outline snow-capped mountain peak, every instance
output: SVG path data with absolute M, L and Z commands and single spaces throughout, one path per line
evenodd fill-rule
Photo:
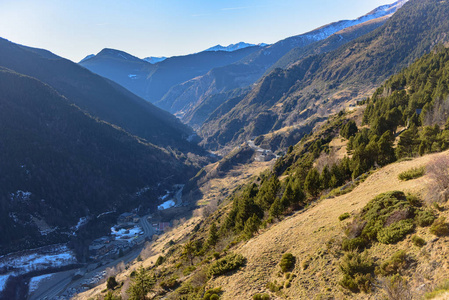
M 256 44 L 258 45 L 242 42 L 238 42 L 240 43 L 232 44 L 231 44 L 227 46 L 217 45 L 212 47 L 205 50 L 203 51 L 210 51 L 212 52 L 217 51 L 221 51 L 232 52 L 241 49 L 253 46 L 258 46 L 263 47 L 268 45 L 264 43 Z
M 164 61 L 164 60 L 168 58 L 166 57 L 147 57 L 143 58 L 143 60 L 148 62 L 152 64 L 156 64 L 156 63 Z

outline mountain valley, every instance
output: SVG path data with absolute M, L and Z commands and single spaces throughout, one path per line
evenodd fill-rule
M 179 299 L 190 300 L 203 299 L 446 299 L 449 295 L 449 212 L 449 2 L 432 0 L 403 0 L 377 8 L 356 19 L 339 21 L 269 44 L 236 43 L 225 46 L 217 45 L 190 55 L 141 58 L 109 47 L 76 63 L 43 49 L 25 46 L 0 38 L 0 167 L 0 299 Z M 244 6 L 220 10 L 222 14 L 250 9 Z

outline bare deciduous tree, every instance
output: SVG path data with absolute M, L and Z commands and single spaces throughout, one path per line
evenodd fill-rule
M 439 202 L 448 200 L 449 192 L 449 156 L 439 156 L 427 165 L 426 171 L 431 181 L 426 197 L 426 200 L 431 203 L 437 201 Z

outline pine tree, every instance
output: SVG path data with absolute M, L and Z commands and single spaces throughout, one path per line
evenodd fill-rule
M 254 235 L 252 234 L 257 233 L 259 228 L 261 224 L 261 221 L 259 217 L 255 214 L 253 214 L 253 216 L 246 221 L 245 224 L 244 230 L 244 234 L 247 239 L 249 239 Z
M 395 159 L 395 155 L 393 146 L 394 138 L 393 133 L 392 135 L 391 131 L 386 131 L 381 137 L 378 142 L 378 148 L 379 152 L 378 159 L 378 164 L 382 166 L 386 165 L 394 161 Z
M 156 281 L 154 276 L 152 276 L 141 266 L 137 271 L 135 276 L 132 280 L 132 283 L 127 292 L 130 296 L 130 300 L 144 300 L 148 299 L 147 294 L 151 292 L 154 286 Z
M 209 232 L 209 236 L 207 242 L 207 244 L 211 246 L 215 246 L 219 238 L 218 235 L 218 231 L 215 222 L 213 222 L 210 227 Z
M 276 198 L 276 199 L 271 206 L 269 211 L 269 215 L 274 218 L 279 218 L 280 214 L 281 216 L 283 212 L 283 206 L 282 208 L 281 200 L 278 198 Z
M 323 189 L 328 189 L 330 186 L 331 174 L 328 166 L 326 165 L 323 169 L 320 176 L 320 179 L 322 186 Z
M 319 194 L 320 190 L 321 183 L 320 182 L 320 175 L 317 169 L 313 167 L 309 171 L 305 180 L 304 187 L 307 192 L 313 197 L 315 197 Z

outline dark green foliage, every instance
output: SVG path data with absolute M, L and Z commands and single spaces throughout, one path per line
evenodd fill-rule
M 317 169 L 315 168 L 311 168 L 307 175 L 305 179 L 304 186 L 305 191 L 311 195 L 312 197 L 316 197 L 319 194 L 321 185 L 320 180 L 320 175 Z
M 413 235 L 412 238 L 412 242 L 415 246 L 422 247 L 426 244 L 425 240 L 417 235 Z
M 111 290 L 115 288 L 118 284 L 116 280 L 115 276 L 110 276 L 109 278 L 108 276 L 107 283 L 107 289 L 111 289 Z
M 397 242 L 401 240 L 409 233 L 413 231 L 414 227 L 413 220 L 408 219 L 406 220 L 401 220 L 394 223 L 387 227 L 380 229 L 377 234 L 377 240 L 382 243 L 387 244 L 392 244 Z
M 371 275 L 376 267 L 366 251 L 360 254 L 360 253 L 354 251 L 346 252 L 340 263 L 340 270 L 343 274 L 343 277 L 339 284 L 353 292 L 365 291 L 363 292 L 369 292 L 371 288 L 372 277 Z
M 380 265 L 376 271 L 380 274 L 384 276 L 388 276 L 400 273 L 404 271 L 407 268 L 409 259 L 406 252 L 407 251 L 401 250 L 392 255 L 392 257 L 387 260 Z
M 122 299 L 113 295 L 112 291 L 108 291 L 104 298 L 104 300 L 117 300 Z
M 155 265 L 156 267 L 162 264 L 165 260 L 164 256 L 158 256 L 157 261 L 156 259 Z
M 395 243 L 403 238 L 414 229 L 414 225 L 413 220 L 415 216 L 415 212 L 419 211 L 416 205 L 420 203 L 416 201 L 409 201 L 412 197 L 406 197 L 403 192 L 394 191 L 378 195 L 364 207 L 359 217 L 356 217 L 353 222 L 349 224 L 346 230 L 349 239 L 345 239 L 342 244 L 344 250 L 362 249 L 368 245 L 370 241 L 378 241 L 387 244 Z
M 283 288 L 283 285 L 277 283 L 277 281 L 273 281 L 275 282 L 271 282 L 267 283 L 267 286 L 265 286 L 269 289 L 268 290 L 274 293 L 278 292 L 279 291 Z
M 169 278 L 160 282 L 160 284 L 158 285 L 162 286 L 160 287 L 166 290 L 170 290 L 174 289 L 178 286 L 179 286 L 178 278 L 177 276 L 173 276 Z
M 432 210 L 428 209 L 427 210 L 421 211 L 418 212 L 415 218 L 416 221 L 419 226 L 423 227 L 432 225 L 435 219 L 436 219 L 435 215 Z
M 209 230 L 209 236 L 207 242 L 208 245 L 213 246 L 217 243 L 218 239 L 219 239 L 218 232 L 215 222 L 213 222 L 210 227 Z
M 275 218 L 279 218 L 279 216 L 281 216 L 284 210 L 283 205 L 282 207 L 281 201 L 278 197 L 271 206 L 269 212 L 270 217 Z
M 343 213 L 343 214 L 339 216 L 339 220 L 342 221 L 348 218 L 350 218 L 350 214 L 346 212 L 347 213 Z
M 268 210 L 271 206 L 272 204 L 275 200 L 280 187 L 280 183 L 278 177 L 274 174 L 272 174 L 268 180 L 266 179 L 263 181 L 260 187 L 256 200 L 255 200 L 258 205 L 264 210 Z
M 282 257 L 280 263 L 281 271 L 285 273 L 286 272 L 290 270 L 294 267 L 296 260 L 296 258 L 290 253 L 284 253 Z
M 223 292 L 222 291 L 221 287 L 217 287 L 219 288 L 210 289 L 206 291 L 202 299 L 205 300 L 216 300 L 220 299 L 219 295 Z
M 182 272 L 183 272 L 183 275 L 187 276 L 192 273 L 192 272 L 196 270 L 196 267 L 194 266 L 190 266 L 186 267 Z
M 231 253 L 224 257 L 211 264 L 211 265 L 208 270 L 208 275 L 211 276 L 217 276 L 225 274 L 229 272 L 237 269 L 244 265 L 246 261 L 246 258 L 245 258 L 240 254 Z
M 363 237 L 357 237 L 353 238 L 347 238 L 343 239 L 342 244 L 342 250 L 346 251 L 361 250 L 365 248 L 369 243 L 369 241 L 367 238 Z
M 1 69 L 0 74 L 0 128 L 1 151 L 0 169 L 9 171 L 0 178 L 0 226 L 4 232 L 0 237 L 0 253 L 7 247 L 24 249 L 38 244 L 38 242 L 47 243 L 68 240 L 67 236 L 60 236 L 58 230 L 46 236 L 41 236 L 33 222 L 27 221 L 30 214 L 44 220 L 51 227 L 58 227 L 63 231 L 67 231 L 89 212 L 91 216 L 107 211 L 115 210 L 119 212 L 143 204 L 147 207 L 154 205 L 157 198 L 157 183 L 174 174 L 170 181 L 184 172 L 190 173 L 181 162 L 170 153 L 129 134 L 118 128 L 90 116 L 72 104 L 50 87 L 35 79 Z M 81 239 L 91 238 L 90 234 L 106 234 L 116 214 L 93 220 L 89 224 L 89 232 L 82 229 L 76 234 Z M 20 190 L 32 193 L 28 200 L 9 201 L 10 194 Z M 7 214 L 13 211 L 19 220 L 16 224 Z M 136 192 L 147 186 L 152 188 L 137 197 Z
M 134 300 L 143 300 L 148 299 L 147 296 L 148 293 L 153 290 L 153 288 L 156 282 L 155 277 L 150 275 L 143 267 L 140 267 L 136 273 L 136 277 L 132 278 L 132 282 L 130 286 L 126 292 L 130 295 L 129 299 Z
M 449 235 L 449 225 L 447 222 L 446 224 L 446 219 L 445 217 L 441 217 L 436 220 L 435 220 L 430 228 L 429 232 L 437 236 L 445 236 Z
M 258 293 L 258 294 L 253 295 L 252 299 L 255 300 L 270 300 L 270 296 L 267 294 L 266 293 L 262 294 Z
M 425 171 L 425 169 L 424 167 L 421 167 L 417 168 L 413 168 L 409 170 L 403 172 L 398 175 L 398 178 L 405 181 L 418 178 L 424 175 Z
M 357 126 L 354 120 L 350 120 L 343 126 L 340 132 L 340 135 L 347 139 L 348 139 L 356 134 L 358 130 Z
M 255 214 L 252 214 L 254 215 L 245 222 L 244 231 L 243 231 L 246 238 L 249 239 L 253 236 L 254 233 L 257 233 L 261 224 L 261 221 L 259 217 Z

